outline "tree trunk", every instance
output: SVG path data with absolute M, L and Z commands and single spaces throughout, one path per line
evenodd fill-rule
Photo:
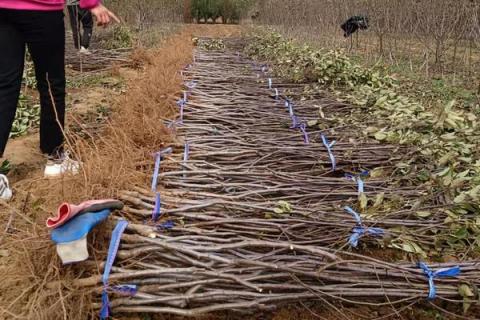
M 191 0 L 184 0 L 184 23 L 192 23 L 191 6 Z

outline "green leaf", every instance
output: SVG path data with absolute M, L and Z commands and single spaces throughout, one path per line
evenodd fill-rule
M 458 288 L 458 291 L 459 295 L 463 297 L 463 310 L 464 314 L 466 314 L 471 306 L 472 304 L 472 298 L 475 297 L 475 294 L 468 284 L 460 284 Z
M 273 211 L 277 214 L 283 214 L 284 212 L 285 211 L 280 208 L 274 208 Z
M 448 167 L 444 168 L 440 173 L 436 174 L 440 177 L 446 176 L 450 171 L 450 167 Z
M 422 218 L 426 218 L 432 215 L 432 212 L 426 211 L 417 211 L 416 214 L 417 216 Z
M 465 298 L 474 297 L 475 295 L 469 285 L 465 284 L 460 284 L 458 288 L 458 291 L 461 296 Z
M 416 253 L 414 246 L 410 243 L 405 243 L 403 244 L 402 245 L 402 250 L 409 253 Z
M 7 160 L 6 160 L 2 162 L 0 166 L 0 174 L 7 174 L 11 169 L 11 165 L 9 161 Z
M 368 199 L 366 195 L 364 194 L 366 193 L 361 193 L 359 196 L 360 207 L 363 211 L 364 210 L 367 208 L 368 203 Z
M 384 200 L 385 193 L 383 192 L 382 192 L 378 194 L 377 193 L 373 207 L 376 208 L 381 206 Z
M 467 239 L 469 235 L 469 233 L 466 227 L 463 227 L 459 229 L 455 232 L 455 237 L 457 237 L 459 239 Z
M 385 140 L 387 138 L 387 134 L 386 134 L 383 132 L 377 132 L 374 136 L 376 140 L 381 141 Z
M 385 174 L 383 169 L 381 168 L 376 168 L 370 172 L 370 176 L 373 178 L 377 178 L 385 176 L 383 175 Z
M 454 203 L 458 204 L 466 202 L 466 194 L 464 193 L 462 193 L 460 194 L 454 198 Z
M 291 213 L 292 209 L 291 204 L 286 201 L 285 201 L 282 200 L 277 202 L 278 205 L 280 210 L 283 212 L 281 213 Z

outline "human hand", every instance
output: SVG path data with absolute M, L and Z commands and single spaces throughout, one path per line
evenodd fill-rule
M 93 15 L 94 15 L 97 21 L 97 25 L 100 26 L 106 26 L 112 22 L 112 19 L 118 23 L 120 23 L 119 19 L 114 13 L 107 9 L 104 5 L 100 4 L 98 6 L 90 10 L 92 14 Z

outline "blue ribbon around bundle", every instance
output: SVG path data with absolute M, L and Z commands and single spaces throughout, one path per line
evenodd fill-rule
M 422 270 L 427 277 L 428 277 L 429 289 L 428 299 L 431 300 L 435 299 L 436 295 L 436 288 L 434 282 L 434 278 L 454 277 L 458 276 L 461 272 L 461 270 L 459 266 L 448 268 L 444 268 L 434 271 L 428 267 L 425 263 L 419 261 L 418 265 Z
M 352 233 L 349 239 L 350 245 L 355 248 L 358 246 L 358 242 L 360 238 L 366 234 L 373 236 L 383 236 L 386 232 L 381 228 L 369 227 L 365 227 L 359 214 L 351 208 L 347 206 L 343 209 L 351 214 L 356 221 L 357 225 L 352 229 Z

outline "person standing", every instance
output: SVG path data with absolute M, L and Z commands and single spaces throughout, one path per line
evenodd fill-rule
M 77 50 L 80 49 L 80 53 L 89 54 L 89 48 L 92 35 L 93 31 L 93 18 L 91 12 L 87 9 L 81 8 L 80 4 L 80 0 L 67 0 L 67 6 L 71 28 L 72 29 L 74 45 Z M 83 29 L 83 35 L 81 32 L 81 26 Z
M 40 150 L 47 155 L 47 163 L 44 173 L 45 177 L 56 177 L 68 173 L 77 174 L 79 170 L 79 163 L 69 158 L 65 153 L 63 147 L 64 140 L 65 98 L 66 91 L 65 66 L 65 49 L 64 0 L 0 0 L 0 153 L 0 164 L 3 160 L 3 156 L 15 116 L 21 87 L 26 46 L 30 53 L 34 64 L 38 90 L 40 95 L 41 114 L 40 119 Z M 80 8 L 89 10 L 95 16 L 98 25 L 107 25 L 113 20 L 119 22 L 118 18 L 97 0 L 80 0 Z M 0 175 L 0 199 L 7 200 L 11 197 L 8 181 L 4 175 Z

